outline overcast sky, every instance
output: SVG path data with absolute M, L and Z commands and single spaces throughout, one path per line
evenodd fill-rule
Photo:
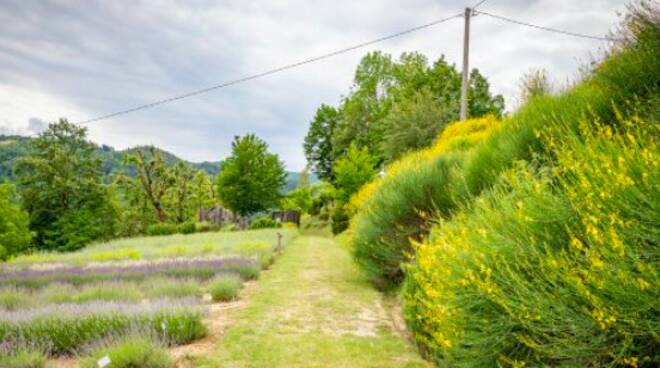
M 242 0 L 138 1 L 81 1 L 1 0 L 0 11 L 0 133 L 28 134 L 41 129 L 43 123 L 63 117 L 76 122 L 217 84 L 392 33 L 461 12 L 468 3 L 458 0 L 343 0 L 321 1 L 299 0 L 255 1 Z M 121 148 L 152 143 L 190 161 L 219 160 L 229 154 L 232 136 L 256 132 L 286 162 L 288 170 L 299 170 L 306 164 L 301 146 L 309 122 L 320 103 L 337 104 L 349 89 L 358 60 L 369 50 L 382 50 L 397 56 L 404 51 L 420 51 L 433 60 L 443 54 L 452 63 L 461 65 L 463 20 L 457 19 L 425 30 L 278 74 L 135 113 L 89 124 L 91 140 Z M 519 76 L 533 68 L 546 68 L 557 82 L 577 76 L 578 67 L 604 48 L 605 42 L 573 38 L 513 25 L 481 15 L 472 20 L 471 67 L 479 68 L 491 83 L 492 91 L 505 95 L 507 106 L 514 106 Z M 550 27 L 603 36 L 615 27 L 626 2 L 613 0 L 487 0 L 481 10 Z

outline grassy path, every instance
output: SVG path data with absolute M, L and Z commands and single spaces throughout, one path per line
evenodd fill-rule
M 247 306 L 236 312 L 235 322 L 208 356 L 194 364 L 205 367 L 430 367 L 418 355 L 415 349 L 398 333 L 390 316 L 383 304 L 382 296 L 369 285 L 352 261 L 348 252 L 329 238 L 306 236 L 301 236 L 290 245 L 271 270 L 264 273 L 249 297 Z

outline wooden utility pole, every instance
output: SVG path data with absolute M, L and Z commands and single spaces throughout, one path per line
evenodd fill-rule
M 468 112 L 468 93 L 469 71 L 469 48 L 470 26 L 470 20 L 472 9 L 467 7 L 465 10 L 464 19 L 465 23 L 464 28 L 464 40 L 463 59 L 462 82 L 461 90 L 460 113 L 460 120 L 464 122 L 467 118 Z

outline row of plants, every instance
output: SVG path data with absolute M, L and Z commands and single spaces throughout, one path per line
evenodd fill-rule
M 55 355 L 75 353 L 78 349 L 104 338 L 139 332 L 155 334 L 164 341 L 174 344 L 186 343 L 202 337 L 206 334 L 206 328 L 202 321 L 202 310 L 197 308 L 198 300 L 171 300 L 165 299 L 143 304 L 117 302 L 95 301 L 83 304 L 55 304 L 27 310 L 11 311 L 0 310 L 0 342 L 4 345 L 12 346 L 17 350 L 24 348 L 27 342 L 29 348 L 35 348 Z
M 64 282 L 76 285 L 107 280 L 116 280 L 139 281 L 149 277 L 162 276 L 181 278 L 193 278 L 201 280 L 206 280 L 218 274 L 225 273 L 239 274 L 244 279 L 253 279 L 258 276 L 261 266 L 257 260 L 250 258 L 235 258 L 197 259 L 185 259 L 143 262 L 127 264 L 91 266 L 84 267 L 71 266 L 41 269 L 33 268 L 7 271 L 0 274 L 0 285 L 7 285 L 27 287 L 40 287 L 57 282 Z
M 65 253 L 57 252 L 41 252 L 22 255 L 14 258 L 7 263 L 0 265 L 2 269 L 26 268 L 32 265 L 42 263 L 84 265 L 91 263 L 112 261 L 145 260 L 168 258 L 215 257 L 235 256 L 257 258 L 269 258 L 277 245 L 278 233 L 282 235 L 282 242 L 287 243 L 298 234 L 296 229 L 286 227 L 275 230 L 271 229 L 265 229 L 246 232 L 209 232 L 186 235 L 174 235 L 166 237 L 143 237 L 119 239 L 103 243 L 95 244 L 74 252 Z
M 403 294 L 405 318 L 422 350 L 440 366 L 465 367 L 582 366 L 653 366 L 660 365 L 658 336 L 660 322 L 658 305 L 660 278 L 657 267 L 660 212 L 658 102 L 660 98 L 660 25 L 657 6 L 642 1 L 625 20 L 625 27 L 617 37 L 621 39 L 584 80 L 558 96 L 536 97 L 512 116 L 483 130 L 483 136 L 465 147 L 437 148 L 452 141 L 442 134 L 433 148 L 410 155 L 392 166 L 383 177 L 365 188 L 353 199 L 355 210 L 348 236 L 356 259 L 380 288 L 393 288 L 405 281 Z M 457 129 L 476 124 L 472 121 L 451 125 Z

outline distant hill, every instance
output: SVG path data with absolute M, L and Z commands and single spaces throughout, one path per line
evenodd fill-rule
M 13 168 L 17 159 L 26 154 L 30 146 L 31 138 L 22 136 L 12 136 L 0 135 L 0 182 L 14 180 Z M 122 165 L 122 158 L 128 153 L 132 153 L 137 150 L 149 148 L 146 146 L 138 146 L 123 150 L 117 150 L 110 146 L 104 145 L 97 146 L 97 153 L 102 161 L 102 172 L 107 179 L 116 174 L 136 175 L 131 169 Z M 168 164 L 172 165 L 178 162 L 182 161 L 200 170 L 204 171 L 211 176 L 215 176 L 219 173 L 221 161 L 208 162 L 208 161 L 197 163 L 184 160 L 169 152 L 156 147 L 162 154 Z M 288 192 L 296 187 L 299 179 L 299 173 L 295 172 L 287 172 L 287 182 L 283 191 Z M 309 181 L 314 182 L 319 181 L 313 174 Z

